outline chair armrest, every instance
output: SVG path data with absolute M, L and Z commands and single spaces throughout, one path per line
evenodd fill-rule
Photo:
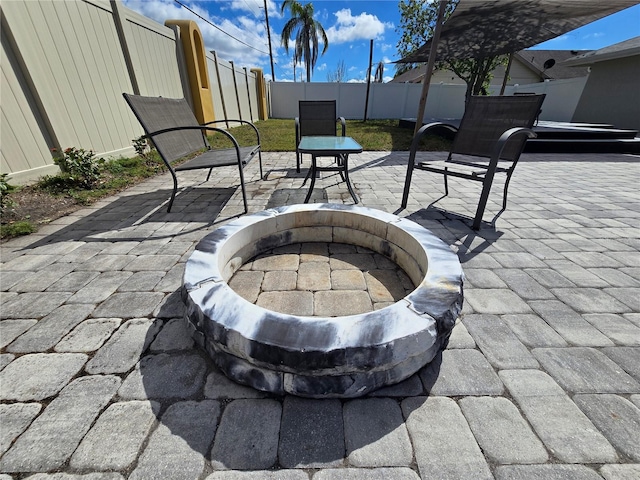
M 410 147 L 409 164 L 415 163 L 415 158 L 418 147 L 423 136 L 424 136 L 431 130 L 437 127 L 443 127 L 448 129 L 455 133 L 459 130 L 456 126 L 447 123 L 441 122 L 433 122 L 422 126 L 414 136 Z
M 234 122 L 249 125 L 254 131 L 256 135 L 257 139 L 257 145 L 261 147 L 260 133 L 256 126 L 252 122 L 244 120 L 236 119 L 227 119 L 223 120 L 216 120 L 202 124 L 206 126 L 212 125 L 218 123 L 224 123 L 228 124 L 230 122 Z
M 531 129 L 523 127 L 514 127 L 504 132 L 498 140 L 494 148 L 489 165 L 488 170 L 495 170 L 504 148 L 508 140 L 517 135 L 525 135 L 529 138 L 536 138 L 537 134 Z M 515 159 L 514 166 L 517 161 L 519 159 Z
M 341 133 L 343 137 L 346 136 L 346 122 L 344 117 L 340 117 L 335 121 L 340 121 L 341 123 Z

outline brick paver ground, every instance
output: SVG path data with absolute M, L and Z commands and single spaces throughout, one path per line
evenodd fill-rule
M 430 230 L 457 252 L 466 275 L 464 309 L 447 349 L 428 366 L 404 382 L 355 400 L 314 400 L 270 395 L 230 382 L 194 344 L 185 327 L 179 290 L 185 263 L 198 240 L 242 212 L 236 172 L 219 170 L 208 183 L 199 172 L 180 174 L 187 188 L 178 195 L 171 214 L 164 210 L 170 191 L 169 176 L 155 178 L 46 226 L 36 234 L 0 244 L 0 479 L 224 479 L 527 479 L 531 478 L 640 479 L 640 157 L 614 154 L 523 154 L 511 184 L 508 209 L 491 223 L 501 206 L 501 184 L 495 185 L 482 230 L 474 232 L 465 216 L 473 215 L 480 191 L 476 182 L 450 181 L 450 196 L 442 199 L 442 177 L 416 172 L 407 210 L 399 210 L 407 153 L 367 152 L 352 157 L 351 179 L 363 205 L 412 219 Z M 257 303 L 295 305 L 303 311 L 334 311 L 335 298 L 360 292 L 381 305 L 394 290 L 407 288 L 400 277 L 395 285 L 384 262 L 365 252 L 334 251 L 320 241 L 274 259 L 263 257 L 237 273 L 237 288 Z M 302 202 L 306 193 L 292 153 L 268 153 L 263 156 L 268 178 L 260 181 L 256 163 L 245 169 L 250 211 Z M 327 174 L 316 183 L 313 202 L 353 203 L 339 176 Z

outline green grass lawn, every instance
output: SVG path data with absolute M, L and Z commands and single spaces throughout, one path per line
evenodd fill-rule
M 365 122 L 358 120 L 346 120 L 346 134 L 354 139 L 362 146 L 365 151 L 408 151 L 413 137 L 413 130 L 399 127 L 397 120 L 369 120 Z M 295 151 L 295 125 L 293 119 L 269 119 L 254 123 L 260 132 L 263 151 Z M 255 144 L 255 134 L 249 126 L 230 127 L 229 131 L 241 145 Z M 432 151 L 445 151 L 449 149 L 450 142 L 438 136 L 427 136 L 422 143 L 421 150 Z M 224 146 L 223 140 L 213 137 L 212 146 Z

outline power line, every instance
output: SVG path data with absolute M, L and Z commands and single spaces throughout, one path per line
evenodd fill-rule
M 178 4 L 199 18 L 231 38 L 250 48 L 259 52 L 266 55 L 269 55 L 269 53 L 258 49 L 254 47 L 235 37 L 222 29 L 197 13 L 182 3 L 178 0 L 173 1 Z

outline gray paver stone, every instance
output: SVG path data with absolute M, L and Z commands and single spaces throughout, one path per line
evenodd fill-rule
M 614 449 L 606 439 L 554 381 L 545 373 L 535 370 L 506 370 L 499 373 L 500 377 L 538 436 L 553 455 L 563 462 L 570 463 L 599 463 L 616 462 L 618 457 Z
M 37 320 L 31 319 L 17 319 L 15 320 L 4 320 L 0 322 L 0 348 L 3 348 L 9 344 L 37 323 Z
M 491 366 L 479 351 L 468 349 L 445 350 L 435 357 L 433 361 L 420 371 L 420 376 L 427 391 L 434 395 L 456 396 L 461 395 L 500 395 L 504 389 L 500 380 Z
M 456 478 L 493 479 L 489 467 L 468 425 L 457 404 L 452 399 L 440 397 L 413 397 L 402 401 L 402 408 L 408 430 L 414 446 L 416 460 L 421 475 L 427 478 Z
M 524 299 L 551 299 L 555 298 L 551 292 L 541 285 L 524 271 L 512 268 L 495 270 L 495 272 L 498 276 L 503 279 L 510 289 Z
M 122 293 L 115 293 L 111 295 L 100 305 L 96 309 L 93 314 L 94 317 L 112 317 L 127 318 L 146 317 L 151 315 L 156 307 L 161 303 L 165 296 L 163 292 L 124 292 Z
M 114 376 L 91 376 L 79 378 L 70 384 L 48 405 L 44 411 L 16 441 L 9 451 L 0 459 L 0 471 L 11 472 L 26 472 L 49 471 L 59 468 L 67 461 L 104 406 L 111 400 L 120 383 L 120 379 Z
M 135 273 L 131 276 L 118 287 L 117 291 L 122 292 L 139 291 L 153 291 L 154 288 L 165 275 L 165 271 L 140 271 Z
M 179 260 L 181 255 L 170 255 L 153 254 L 149 255 L 141 255 L 133 259 L 133 260 L 126 264 L 125 270 L 137 272 L 140 271 L 169 271 Z
M 586 314 L 582 317 L 610 338 L 617 344 L 631 346 L 640 346 L 640 327 L 634 325 L 623 317 L 619 315 L 611 314 Z M 637 294 L 640 294 L 640 289 L 638 289 Z
M 133 370 L 123 382 L 118 394 L 122 399 L 166 399 L 170 398 L 183 399 L 191 399 L 202 392 L 207 365 L 203 357 L 198 352 L 192 352 L 150 355 L 143 357 Z
M 277 463 L 278 442 L 282 409 L 280 403 L 274 400 L 266 399 L 240 399 L 232 402 L 225 408 L 211 452 L 211 461 L 214 469 L 230 469 L 247 470 L 268 469 Z
M 73 270 L 73 266 L 68 264 L 59 264 L 53 264 L 41 269 L 36 269 L 37 273 L 36 275 L 23 275 L 23 280 L 11 289 L 12 291 L 21 292 L 43 292 L 50 286 Z
M 342 466 L 345 452 L 343 414 L 340 401 L 331 399 L 327 400 L 304 399 L 290 396 L 284 398 L 278 457 L 281 465 L 286 468 L 321 468 Z
M 7 347 L 8 351 L 16 353 L 36 352 L 40 352 L 48 350 L 52 348 L 77 325 L 89 316 L 94 309 L 94 305 L 62 305 L 37 323 Z
M 91 352 L 100 348 L 104 343 L 119 326 L 122 319 L 111 318 L 109 319 L 88 319 L 81 323 L 73 330 L 66 335 L 53 349 L 57 352 Z
M 82 474 L 60 473 L 40 473 L 26 477 L 30 480 L 123 480 L 124 478 L 122 475 L 116 472 L 91 472 L 93 473 Z M 0 480 L 4 480 L 1 477 Z M 11 480 L 10 478 L 6 480 Z
M 604 465 L 600 470 L 600 474 L 607 480 L 637 480 L 640 476 L 640 464 L 622 464 L 618 465 L 614 464 Z
M 596 349 L 584 347 L 571 347 L 569 348 L 542 348 L 533 350 L 534 355 L 548 372 L 567 390 L 574 393 L 640 393 L 640 384 L 636 381 L 605 355 Z
M 581 313 L 621 313 L 630 312 L 631 308 L 619 301 L 602 290 L 594 288 L 556 288 L 551 290 L 558 299 L 570 307 Z
M 76 292 L 82 288 L 99 275 L 99 272 L 87 271 L 73 271 L 68 274 L 47 288 L 47 291 L 52 292 L 54 291 L 59 292 Z
M 29 292 L 13 296 L 4 302 L 0 311 L 0 318 L 4 319 L 15 318 L 31 319 L 36 318 L 41 318 L 47 315 L 64 303 L 72 294 L 68 292 Z
M 106 271 L 100 273 L 97 277 L 92 280 L 86 285 L 77 291 L 72 297 L 68 299 L 67 303 L 78 303 L 97 304 L 106 300 L 116 291 L 118 287 L 132 275 L 132 272 L 114 271 Z M 93 316 L 110 317 L 118 316 L 120 315 L 106 314 L 96 315 Z
M 220 406 L 218 402 L 210 400 L 199 402 L 188 401 L 172 404 L 162 416 L 159 426 L 153 433 L 144 451 L 140 456 L 135 469 L 128 478 L 134 480 L 164 479 L 186 480 L 190 479 L 197 480 L 203 472 L 205 465 L 205 458 L 215 435 L 218 419 L 220 415 Z
M 71 457 L 70 466 L 75 469 L 106 470 L 122 470 L 130 467 L 135 460 L 142 445 L 156 419 L 155 412 L 159 411 L 160 407 L 159 403 L 144 401 L 132 401 L 112 404 L 100 416 L 93 427 L 89 431 Z
M 342 469 L 327 469 L 321 470 L 313 475 L 312 480 L 420 480 L 418 474 L 409 468 L 380 468 L 373 470 L 369 469 L 347 468 Z
M 606 355 L 633 377 L 636 381 L 640 382 L 640 347 L 610 347 L 602 349 L 602 351 Z
M 594 395 L 581 394 L 573 396 L 573 400 L 595 425 L 615 447 L 636 462 L 640 462 L 640 409 L 627 400 L 620 396 L 611 394 Z
M 585 466 L 579 465 L 514 465 L 512 466 L 500 466 L 496 468 L 495 475 L 496 480 L 597 480 L 601 480 L 600 476 L 593 470 Z
M 500 318 L 504 321 L 525 346 L 532 348 L 539 347 L 560 347 L 567 346 L 567 342 L 552 328 L 542 319 L 535 315 L 521 314 L 523 315 L 505 315 Z
M 412 446 L 402 416 L 401 410 L 396 401 L 388 398 L 370 398 L 350 401 L 344 405 L 343 410 L 346 450 L 349 464 L 358 467 L 378 467 L 409 466 L 413 459 Z
M 25 401 L 34 400 L 43 400 L 56 394 L 78 373 L 87 360 L 87 356 L 79 353 L 38 353 L 24 355 L 17 358 L 0 372 L 0 384 L 3 388 L 0 392 L 0 399 L 7 400 Z
M 472 307 L 475 312 L 480 313 L 501 315 L 502 314 L 527 313 L 531 313 L 531 310 L 525 301 L 521 299 L 518 295 L 510 290 L 504 289 L 484 289 L 473 288 L 465 290 L 465 301 Z
M 548 455 L 542 443 L 535 435 L 516 407 L 507 398 L 481 397 L 465 397 L 459 401 L 460 407 L 485 455 L 491 460 L 500 464 L 519 464 L 542 463 L 548 461 Z
M 582 346 L 605 347 L 614 345 L 612 341 L 585 320 L 575 311 L 561 302 L 553 300 L 544 300 L 540 301 L 532 301 L 528 304 L 552 327 L 569 343 L 578 346 Z
M 409 397 L 424 394 L 424 389 L 421 381 L 419 375 L 415 374 L 403 381 L 396 384 L 387 386 L 374 391 L 369 394 L 370 397 Z
M 540 365 L 531 355 L 528 350 L 519 340 L 504 322 L 499 317 L 492 315 L 469 315 L 464 318 L 463 323 L 489 362 L 495 367 L 501 369 L 536 368 Z
M 186 322 L 183 318 L 173 318 L 166 322 L 157 335 L 150 347 L 150 351 L 155 352 L 182 350 L 188 350 L 193 347 L 194 342 Z
M 15 359 L 15 355 L 6 353 L 7 354 L 2 353 L 4 354 L 0 354 L 0 371 L 2 370 Z
M 3 428 L 0 428 L 0 455 L 7 451 L 11 444 L 31 423 L 34 418 L 39 414 L 42 407 L 39 403 L 15 403 L 13 404 L 0 404 L 0 424 Z
M 90 374 L 105 373 L 125 373 L 135 366 L 142 354 L 153 340 L 160 328 L 160 322 L 147 319 L 133 319 L 123 323 L 120 327 L 112 336 L 96 353 L 84 369 Z
M 451 349 L 473 349 L 477 346 L 473 338 L 469 333 L 466 327 L 461 321 L 457 321 L 453 329 L 446 348 Z

